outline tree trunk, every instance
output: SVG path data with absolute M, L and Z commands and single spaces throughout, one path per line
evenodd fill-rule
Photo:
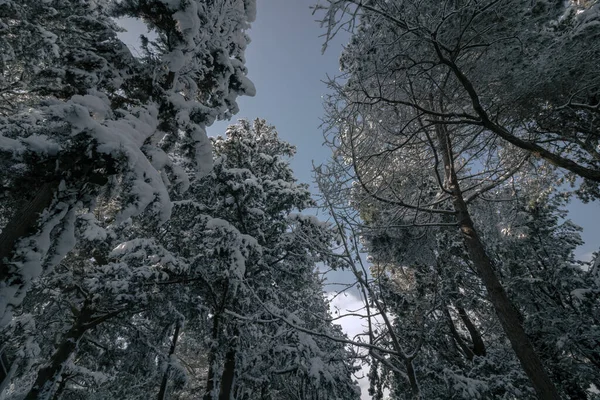
M 39 370 L 34 384 L 27 395 L 23 400 L 45 400 L 50 399 L 55 389 L 55 385 L 63 371 L 65 364 L 72 355 L 76 353 L 79 342 L 83 336 L 88 330 L 93 328 L 126 310 L 125 308 L 104 314 L 100 316 L 94 315 L 95 311 L 91 308 L 87 299 L 78 313 L 74 323 L 67 333 L 64 336 L 62 341 L 46 366 Z
M 31 200 L 27 202 L 19 209 L 2 230 L 0 234 L 0 282 L 5 282 L 10 281 L 10 286 L 22 285 L 18 271 L 11 271 L 9 263 L 16 244 L 18 240 L 34 233 L 37 221 L 40 215 L 45 209 L 49 207 L 54 197 L 55 192 L 59 184 L 59 180 L 42 183 Z
M 80 340 L 88 329 L 87 323 L 91 318 L 92 312 L 84 305 L 71 329 L 65 335 L 62 341 L 46 366 L 39 370 L 36 380 L 34 384 L 27 395 L 23 400 L 45 400 L 50 399 L 55 389 L 55 385 L 59 377 L 62 373 L 66 362 L 76 351 Z
M 231 395 L 234 383 L 236 362 L 235 360 L 236 354 L 236 349 L 232 346 L 226 354 L 225 364 L 220 384 L 219 400 L 231 400 Z
M 477 327 L 473 323 L 470 319 L 464 308 L 460 306 L 457 306 L 457 309 L 459 316 L 463 322 L 469 332 L 473 346 L 473 354 L 477 356 L 486 356 L 486 350 L 485 345 Z
M 66 385 L 69 379 L 67 375 L 63 373 L 61 376 L 61 379 L 59 384 L 54 394 L 52 399 L 55 400 L 59 400 L 61 397 L 65 389 L 66 389 Z
M 448 321 L 450 331 L 454 340 L 460 349 L 464 354 L 467 360 L 471 361 L 474 357 L 474 353 L 472 349 L 467 346 L 455 327 L 454 322 L 449 311 L 447 307 L 444 307 L 444 312 Z
M 518 312 L 509 299 L 494 270 L 493 264 L 486 251 L 475 228 L 462 194 L 454 166 L 450 140 L 449 136 L 442 125 L 438 125 L 436 130 L 445 170 L 446 188 L 451 192 L 458 225 L 471 261 L 476 269 L 479 277 L 486 288 L 488 296 L 494 308 L 505 333 L 523 368 L 536 392 L 539 399 L 548 400 L 561 400 L 559 395 L 521 324 Z
M 166 396 L 168 381 L 171 367 L 170 362 L 171 362 L 171 358 L 175 353 L 177 343 L 181 327 L 181 321 L 177 321 L 173 335 L 172 343 L 170 348 L 169 355 L 169 364 L 166 369 L 163 377 L 157 399 L 160 400 L 165 400 Z
M 213 344 L 211 345 L 211 349 L 209 354 L 208 361 L 209 368 L 207 376 L 207 384 L 203 398 L 203 400 L 212 400 L 212 393 L 215 388 L 215 375 L 214 364 L 216 360 L 216 342 L 218 338 L 219 334 L 220 324 L 220 314 L 215 314 L 213 318 L 212 337 Z
M 421 398 L 420 394 L 420 390 L 416 376 L 416 372 L 415 372 L 412 359 L 406 359 L 405 361 L 406 373 L 408 377 L 411 388 L 412 394 L 412 400 L 420 400 Z

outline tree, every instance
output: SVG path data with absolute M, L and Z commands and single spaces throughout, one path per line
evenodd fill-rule
M 351 356 L 343 342 L 331 342 L 323 336 L 314 337 L 289 325 L 282 324 L 280 318 L 286 318 L 316 334 L 342 339 L 340 328 L 332 326 L 320 281 L 314 271 L 318 261 L 329 261 L 332 233 L 327 225 L 297 212 L 313 204 L 306 186 L 296 183 L 286 158 L 294 154 L 294 147 L 278 139 L 275 129 L 259 119 L 252 125 L 245 121 L 228 129 L 227 137 L 214 139 L 215 169 L 207 175 L 193 180 L 190 189 L 175 202 L 171 219 L 161 225 L 154 223 L 153 213 L 148 211 L 121 223 L 114 223 L 119 207 L 110 196 L 101 197 L 93 215 L 80 214 L 74 234 L 78 243 L 53 271 L 35 279 L 31 290 L 2 334 L 8 345 L 8 354 L 18 368 L 10 378 L 10 396 L 17 398 L 147 398 L 150 392 L 160 399 L 173 395 L 190 398 L 273 398 L 292 397 L 320 399 L 356 398 L 357 392 L 351 377 L 353 370 Z M 204 386 L 191 380 L 204 380 Z
M 531 158 L 532 152 L 591 182 L 597 182 L 599 174 L 594 154 L 578 144 L 582 137 L 598 139 L 592 134 L 570 131 L 577 139 L 570 138 L 566 131 L 557 133 L 541 127 L 547 119 L 556 118 L 561 100 L 568 109 L 568 98 L 582 89 L 578 81 L 569 80 L 566 73 L 557 75 L 565 86 L 561 96 L 544 96 L 545 79 L 538 85 L 519 85 L 517 80 L 557 65 L 528 63 L 520 64 L 514 59 L 512 30 L 517 23 L 522 25 L 516 35 L 532 46 L 531 57 L 538 57 L 547 44 L 566 46 L 568 40 L 558 33 L 563 28 L 575 35 L 595 14 L 595 5 L 551 30 L 563 10 L 552 9 L 550 13 L 537 14 L 543 6 L 507 1 L 476 3 L 449 3 L 440 8 L 438 3 L 384 2 L 331 1 L 328 6 L 324 20 L 330 35 L 345 25 L 357 24 L 357 28 L 341 59 L 342 70 L 346 73 L 344 83 L 330 83 L 334 93 L 328 102 L 328 116 L 340 167 L 348 166 L 359 188 L 354 202 L 368 208 L 369 202 L 387 202 L 394 217 L 387 223 L 414 227 L 425 235 L 436 227 L 453 225 L 459 228 L 471 262 L 484 285 L 505 333 L 540 398 L 560 398 L 523 326 L 520 318 L 497 274 L 497 268 L 471 217 L 471 204 L 487 193 L 498 189 L 528 164 L 539 165 Z M 584 85 L 597 86 L 591 75 Z M 565 156 L 567 148 L 573 148 L 574 157 Z M 512 86 L 501 86 L 506 77 Z M 590 57 L 596 57 L 596 48 L 592 48 Z M 566 53 L 561 63 L 574 55 Z M 579 42 L 571 35 L 573 47 Z
M 91 393 L 104 392 L 120 398 L 125 393 L 124 389 L 111 393 L 109 382 L 118 380 L 120 386 L 133 377 L 139 386 L 143 381 L 151 391 L 157 382 L 144 374 L 158 374 L 156 359 L 164 358 L 160 347 L 170 333 L 162 326 L 167 315 L 172 316 L 174 307 L 165 306 L 164 301 L 176 301 L 178 297 L 168 290 L 157 291 L 156 285 L 184 269 L 179 260 L 151 239 L 122 240 L 123 236 L 131 235 L 133 229 L 120 227 L 115 231 L 109 228 L 107 237 L 91 241 L 85 228 L 77 232 L 79 245 L 52 272 L 37 279 L 21 307 L 15 309 L 15 316 L 3 334 L 8 351 L 18 368 L 10 378 L 12 395 L 33 399 L 58 397 L 80 392 L 82 387 Z M 90 248 L 96 248 L 95 258 L 90 258 Z M 27 353 L 21 349 L 34 349 Z
M 506 338 L 498 328 L 498 321 L 479 281 L 457 233 L 452 228 L 438 228 L 436 243 L 427 242 L 424 232 L 418 240 L 410 239 L 415 227 L 393 227 L 388 224 L 387 204 L 370 204 L 368 222 L 362 227 L 363 241 L 371 258 L 373 298 L 385 305 L 387 313 L 393 315 L 397 332 L 381 334 L 390 337 L 394 335 L 403 343 L 410 343 L 410 339 L 420 335 L 423 341 L 420 352 L 415 360 L 418 381 L 423 398 L 499 398 L 503 396 L 529 398 L 532 394 L 527 381 L 506 343 Z M 536 186 L 529 192 L 503 192 L 473 204 L 473 213 L 482 230 L 487 250 L 495 260 L 500 278 L 518 307 L 526 331 L 555 383 L 564 395 L 570 398 L 588 398 L 587 388 L 596 382 L 598 370 L 594 365 L 594 355 L 588 345 L 597 339 L 593 295 L 595 284 L 593 275 L 585 271 L 573 258 L 573 250 L 580 240 L 576 228 L 570 222 L 558 223 L 562 213 L 556 208 L 564 198 L 539 191 Z M 379 362 L 373 383 L 387 386 L 399 398 L 406 398 L 410 392 L 405 378 Z
M 235 100 L 238 95 L 254 95 L 254 88 L 246 76 L 243 53 L 249 40 L 244 33 L 255 16 L 254 1 L 221 0 L 216 2 L 188 1 L 179 4 L 156 1 L 95 2 L 90 4 L 67 0 L 50 2 L 3 2 L 0 12 L 10 23 L 2 26 L 8 32 L 0 38 L 4 54 L 1 88 L 7 106 L 3 108 L 0 124 L 1 178 L 3 187 L 2 230 L 0 237 L 0 276 L 2 283 L 0 309 L 2 326 L 9 322 L 11 310 L 21 302 L 33 279 L 49 270 L 76 245 L 72 232 L 80 211 L 93 212 L 98 196 L 108 189 L 122 211 L 116 216 L 117 223 L 146 211 L 153 213 L 158 224 L 168 220 L 171 208 L 169 189 L 184 191 L 189 183 L 184 167 L 204 175 L 210 168 L 210 146 L 204 129 L 215 120 L 227 118 L 238 110 Z M 144 53 L 134 58 L 116 35 L 118 29 L 112 19 L 125 16 L 140 18 L 159 35 L 155 41 L 144 40 Z M 38 191 L 26 190 L 33 185 Z
M 584 193 L 592 196 L 600 179 L 597 148 L 598 138 L 598 77 L 592 72 L 600 54 L 598 45 L 588 45 L 590 39 L 597 36 L 598 2 L 561 2 L 537 1 L 529 3 L 508 0 L 498 1 L 445 3 L 441 9 L 436 2 L 397 1 L 388 3 L 347 0 L 329 0 L 315 8 L 327 10 L 323 22 L 329 39 L 342 28 L 355 26 L 358 18 L 362 19 L 354 41 L 341 60 L 343 70 L 353 73 L 355 82 L 377 75 L 378 83 L 357 88 L 366 104 L 386 103 L 409 108 L 427 120 L 443 120 L 443 123 L 484 130 L 511 144 L 588 181 Z M 448 94 L 443 111 L 422 102 L 427 98 L 412 98 L 410 84 L 418 92 L 421 84 L 413 78 L 422 75 L 439 82 L 444 81 L 444 91 Z M 382 53 L 375 49 L 393 42 L 395 50 Z
M 294 147 L 279 139 L 275 128 L 258 119 L 252 124 L 243 120 L 227 129 L 226 136 L 213 139 L 215 157 L 213 170 L 206 176 L 193 182 L 188 193 L 190 197 L 176 202 L 171 220 L 165 225 L 162 240 L 166 248 L 186 259 L 190 268 L 187 279 L 192 279 L 197 284 L 187 285 L 210 315 L 206 323 L 211 330 L 207 341 L 208 355 L 208 369 L 204 399 L 253 398 L 276 398 L 295 395 L 301 398 L 330 399 L 356 397 L 349 357 L 343 346 L 312 338 L 290 326 L 281 325 L 279 317 L 291 318 L 302 326 L 336 336 L 342 333 L 330 326 L 320 284 L 313 273 L 316 263 L 329 261 L 332 234 L 328 227 L 314 218 L 298 213 L 314 204 L 306 185 L 297 183 L 286 159 L 295 153 Z

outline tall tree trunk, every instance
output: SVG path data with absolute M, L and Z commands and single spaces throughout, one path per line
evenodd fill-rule
M 213 392 L 215 388 L 215 379 L 216 375 L 215 371 L 214 364 L 216 360 L 216 342 L 218 338 L 219 334 L 220 324 L 220 316 L 217 312 L 213 317 L 212 338 L 211 336 L 212 342 L 211 349 L 209 354 L 208 361 L 209 368 L 207 376 L 207 384 L 203 398 L 203 400 L 212 400 Z
M 181 321 L 177 320 L 175 328 L 173 335 L 172 342 L 169 353 L 169 364 L 166 369 L 162 380 L 159 392 L 157 398 L 159 400 L 165 400 L 166 398 L 167 388 L 168 382 L 171 366 L 170 361 L 171 363 L 171 358 L 175 353 L 178 339 L 181 327 Z
M 39 370 L 34 384 L 27 395 L 23 400 L 45 400 L 50 399 L 55 389 L 55 384 L 62 373 L 66 362 L 76 352 L 79 342 L 85 333 L 89 328 L 87 324 L 91 320 L 92 312 L 85 304 L 81 310 L 73 325 L 64 336 L 62 341 L 46 366 Z
M 14 269 L 10 263 L 16 245 L 19 240 L 35 233 L 37 221 L 41 213 L 50 206 L 60 182 L 56 180 L 40 184 L 32 199 L 25 203 L 8 222 L 0 234 L 0 287 L 3 286 L 10 288 L 18 293 L 22 288 L 24 283 L 20 271 Z M 9 307 L 15 306 L 9 303 L 6 309 L 0 309 L 0 324 L 2 324 L 6 312 Z
M 55 389 L 56 383 L 63 372 L 65 363 L 76 353 L 79 342 L 83 336 L 88 330 L 93 328 L 126 310 L 125 308 L 104 314 L 100 316 L 96 315 L 94 310 L 90 307 L 90 303 L 87 299 L 78 314 L 73 325 L 64 336 L 60 344 L 47 365 L 39 370 L 34 384 L 27 395 L 23 400 L 45 400 L 50 399 Z
M 444 307 L 444 313 L 446 316 L 450 330 L 450 331 L 455 342 L 468 360 L 470 361 L 474 358 L 474 353 L 472 349 L 465 343 L 463 339 L 458 332 L 454 324 L 454 322 L 449 311 L 447 307 Z
M 457 309 L 459 316 L 469 332 L 473 346 L 473 354 L 477 356 L 486 356 L 486 349 L 482 337 L 474 323 L 471 320 L 463 307 L 457 305 Z
M 235 345 L 232 345 L 226 354 L 225 362 L 221 380 L 220 385 L 219 400 L 231 400 L 232 389 L 234 385 L 236 362 L 235 358 L 236 356 L 236 350 Z
M 456 212 L 456 220 L 463 238 L 467 251 L 474 266 L 487 291 L 488 296 L 494 308 L 505 333 L 510 341 L 511 345 L 539 398 L 545 400 L 561 400 L 558 392 L 546 371 L 531 342 L 524 331 L 518 312 L 509 299 L 494 270 L 493 263 L 487 254 L 473 223 L 461 191 L 454 166 L 453 154 L 449 136 L 444 126 L 440 124 L 435 127 L 445 170 L 446 189 L 451 192 L 454 208 Z
M 420 400 L 421 398 L 420 394 L 420 390 L 416 376 L 416 373 L 414 369 L 413 360 L 410 358 L 405 360 L 406 373 L 408 377 L 411 388 L 412 396 L 412 400 Z

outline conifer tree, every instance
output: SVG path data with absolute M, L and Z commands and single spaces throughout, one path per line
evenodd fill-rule
M 22 301 L 33 279 L 49 270 L 77 244 L 73 232 L 81 211 L 93 215 L 99 194 L 109 191 L 120 212 L 115 216 L 117 224 L 145 211 L 160 224 L 169 218 L 171 207 L 169 191 L 184 191 L 188 186 L 187 168 L 201 175 L 210 169 L 211 155 L 205 127 L 238 111 L 236 96 L 254 94 L 254 87 L 246 77 L 244 51 L 249 40 L 244 33 L 255 16 L 255 2 L 237 0 L 168 2 L 164 1 L 84 2 L 65 0 L 46 1 L 7 1 L 0 5 L 3 33 L 0 44 L 3 50 L 1 91 L 4 99 L 0 121 L 0 166 L 4 200 L 1 211 L 0 260 L 0 320 L 3 326 L 10 320 L 10 311 Z M 126 16 L 141 19 L 158 35 L 154 41 L 143 39 L 144 53 L 134 58 L 116 34 L 119 29 L 113 19 Z

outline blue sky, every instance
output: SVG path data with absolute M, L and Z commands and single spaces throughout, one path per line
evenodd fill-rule
M 312 160 L 318 163 L 325 162 L 330 153 L 328 149 L 322 146 L 323 138 L 319 125 L 323 111 L 321 98 L 326 92 L 326 85 L 322 82 L 327 74 L 334 75 L 339 73 L 338 60 L 342 44 L 333 45 L 325 54 L 320 54 L 324 38 L 318 37 L 322 32 L 310 7 L 316 0 L 258 0 L 257 20 L 253 24 L 249 34 L 252 40 L 246 52 L 249 76 L 257 88 L 256 97 L 239 97 L 238 102 L 241 111 L 231 120 L 263 118 L 276 127 L 281 138 L 297 146 L 297 155 L 292 162 L 292 166 L 298 179 L 306 183 L 312 181 Z M 229 122 L 217 122 L 207 130 L 210 136 L 224 133 Z

